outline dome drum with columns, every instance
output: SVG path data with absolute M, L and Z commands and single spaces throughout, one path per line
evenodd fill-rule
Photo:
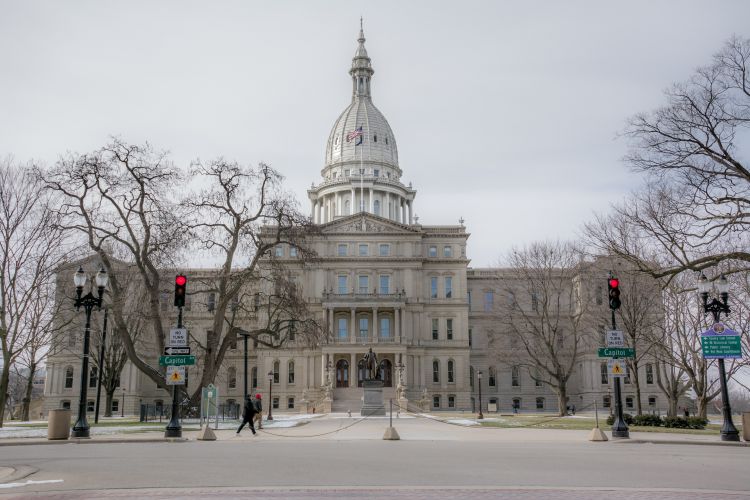
M 358 44 L 349 73 L 352 78 L 352 101 L 336 120 L 326 145 L 325 166 L 321 171 L 324 181 L 308 190 L 313 221 L 320 224 L 327 223 L 341 217 L 361 212 L 371 213 L 404 224 L 411 224 L 413 220 L 413 202 L 417 191 L 400 183 L 402 172 L 398 164 L 398 153 L 395 137 L 389 123 L 371 101 L 371 81 L 374 71 L 364 44 L 364 31 L 360 29 Z

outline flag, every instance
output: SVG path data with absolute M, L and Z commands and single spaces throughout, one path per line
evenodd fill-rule
M 351 142 L 351 141 L 356 139 L 354 146 L 362 145 L 363 139 L 363 131 L 361 126 L 352 131 L 347 133 L 346 140 L 347 142 Z

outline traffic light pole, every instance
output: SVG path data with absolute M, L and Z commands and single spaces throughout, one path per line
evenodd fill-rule
M 165 438 L 178 438 L 182 437 L 182 430 L 179 418 L 178 391 L 177 385 L 173 385 L 172 406 L 170 422 L 168 424 L 165 431 Z M 178 315 L 177 328 L 183 328 L 183 306 L 178 306 Z
M 629 438 L 629 429 L 624 419 L 623 412 L 621 390 L 621 384 L 620 377 L 614 377 L 615 416 L 615 417 L 612 427 L 612 438 Z M 612 329 L 616 330 L 615 310 L 611 309 L 611 315 Z

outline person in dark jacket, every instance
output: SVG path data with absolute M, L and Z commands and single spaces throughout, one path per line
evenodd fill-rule
M 256 412 L 255 406 L 249 396 L 246 396 L 243 412 L 243 418 L 242 422 L 237 431 L 236 435 L 240 436 L 240 432 L 247 423 L 254 436 L 256 432 L 253 422 Z
M 257 422 L 257 428 L 258 430 L 262 429 L 262 410 L 263 412 L 261 395 L 259 392 L 255 397 L 254 403 L 256 412 L 254 417 L 254 421 Z

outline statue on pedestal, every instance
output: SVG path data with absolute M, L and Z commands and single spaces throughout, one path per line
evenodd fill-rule
M 379 373 L 379 367 L 377 358 L 376 354 L 372 350 L 370 347 L 363 359 L 365 363 L 366 375 L 366 380 L 377 380 Z

